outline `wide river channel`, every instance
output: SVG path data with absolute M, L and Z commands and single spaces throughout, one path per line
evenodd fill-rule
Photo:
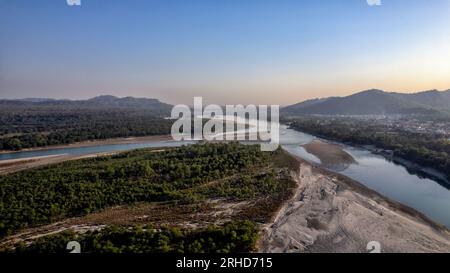
M 353 156 L 357 162 L 338 172 L 357 181 L 391 199 L 411 207 L 421 212 L 430 218 L 450 228 L 450 190 L 444 186 L 445 184 L 433 178 L 415 174 L 403 166 L 386 159 L 382 156 L 373 153 L 368 150 L 341 144 L 344 150 Z M 184 141 L 179 142 L 155 140 L 143 143 L 133 144 L 101 144 L 94 146 L 60 148 L 0 154 L 0 160 L 18 159 L 42 156 L 57 155 L 86 155 L 106 152 L 123 151 L 141 148 L 154 147 L 173 147 L 195 143 Z M 315 140 L 314 136 L 289 129 L 282 125 L 280 129 L 280 143 L 285 150 L 310 162 L 320 163 L 319 159 L 306 151 L 300 146 Z

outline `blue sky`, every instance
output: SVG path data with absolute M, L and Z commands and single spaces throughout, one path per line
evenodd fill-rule
M 310 98 L 349 94 L 366 89 L 375 88 L 404 92 L 450 88 L 450 0 L 382 0 L 382 6 L 369 6 L 365 0 L 112 0 L 82 0 L 81 7 L 69 7 L 64 0 L 0 0 L 0 97 L 7 98 L 36 97 L 87 98 L 102 94 L 125 96 L 154 97 L 172 103 L 192 103 L 192 96 L 203 96 L 208 103 L 231 103 L 288 104 Z

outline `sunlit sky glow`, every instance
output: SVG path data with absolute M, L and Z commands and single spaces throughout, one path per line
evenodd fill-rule
M 44 97 L 82 99 L 104 94 L 157 98 L 170 103 L 192 103 L 193 96 L 203 96 L 207 103 L 224 103 L 289 104 L 315 97 L 341 96 L 376 87 L 388 91 L 409 92 L 433 89 L 448 90 L 450 85 L 450 0 L 382 0 L 382 6 L 368 6 L 366 0 L 107 0 L 82 0 L 82 7 L 69 7 L 64 0 L 0 0 L 0 98 Z

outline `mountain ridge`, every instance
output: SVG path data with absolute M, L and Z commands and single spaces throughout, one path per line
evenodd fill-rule
M 110 95 L 101 95 L 89 99 L 83 100 L 54 99 L 38 98 L 14 99 L 0 99 L 0 107 L 25 108 L 23 109 L 32 108 L 38 108 L 42 109 L 51 108 L 78 109 L 89 109 L 104 110 L 108 109 L 125 110 L 144 110 L 153 112 L 157 115 L 165 116 L 169 115 L 172 108 L 172 105 L 160 101 L 160 100 L 152 98 L 148 98 L 122 97 L 122 98 Z
M 450 113 L 450 89 L 445 91 L 431 90 L 414 93 L 408 93 L 388 92 L 378 89 L 369 89 L 348 96 L 340 97 L 333 97 L 308 100 L 282 108 L 281 114 L 296 116 L 294 115 L 384 115 L 405 114 L 436 115 L 444 113 Z

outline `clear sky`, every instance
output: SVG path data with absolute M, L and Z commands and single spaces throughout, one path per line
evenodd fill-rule
M 208 103 L 247 103 L 287 105 L 310 98 L 345 95 L 372 88 L 403 92 L 450 88 L 450 0 L 382 0 L 382 6 L 369 6 L 365 0 L 115 0 L 81 0 L 82 6 L 69 7 L 64 0 L 0 0 L 0 98 L 46 97 L 79 99 L 105 94 L 158 98 L 169 103 L 192 103 L 194 96 L 203 96 Z

